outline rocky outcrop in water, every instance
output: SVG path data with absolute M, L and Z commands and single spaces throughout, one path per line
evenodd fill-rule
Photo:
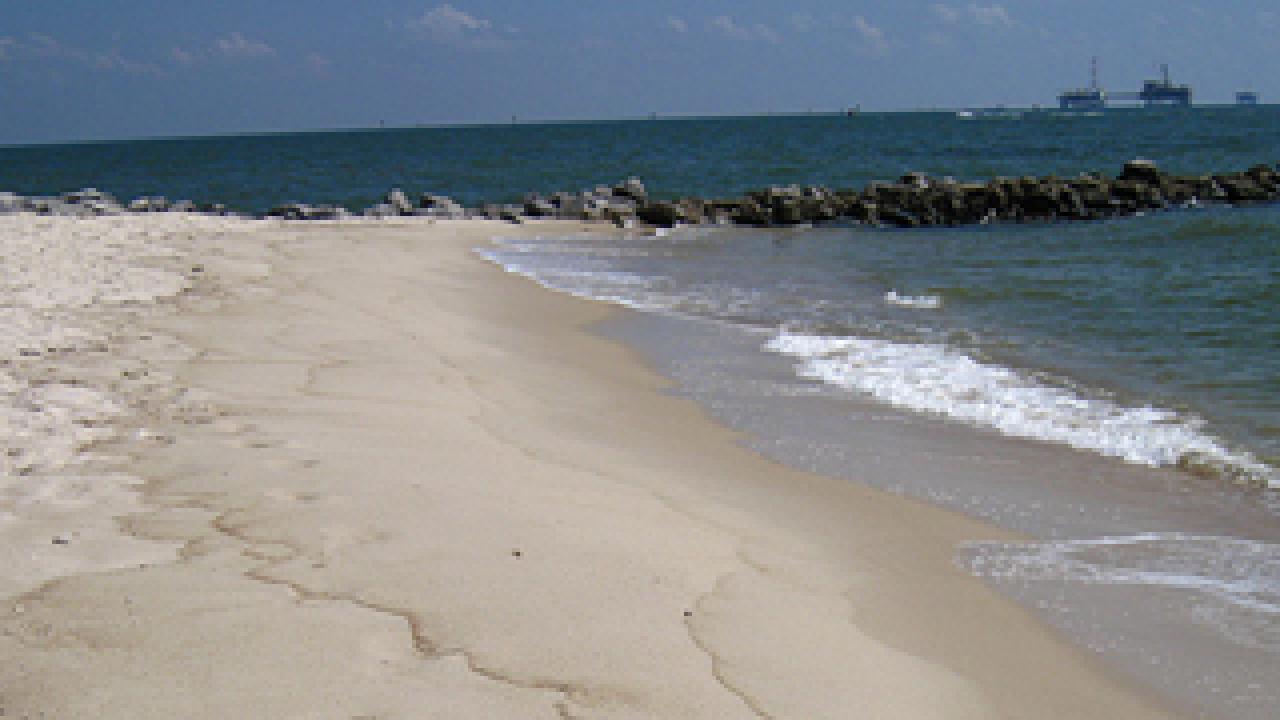
M 910 173 L 894 183 L 874 183 L 860 190 L 834 190 L 822 187 L 773 187 L 725 200 L 686 199 L 646 203 L 637 208 L 634 216 L 645 224 L 668 227 L 678 224 L 732 224 L 764 227 L 837 222 L 898 227 L 956 226 L 1002 222 L 1042 222 L 1092 220 L 1171 208 L 1213 204 L 1242 205 L 1280 200 L 1280 172 L 1263 164 L 1239 173 L 1187 176 L 1164 173 L 1151 161 L 1136 160 L 1128 162 L 1118 176 L 1111 178 L 1096 173 L 1069 178 L 1047 177 L 996 178 L 979 184 Z
M 969 225 L 997 222 L 1054 222 L 1092 220 L 1165 209 L 1215 204 L 1246 205 L 1280 201 L 1280 172 L 1273 166 L 1259 165 L 1242 172 L 1206 175 L 1177 175 L 1164 172 L 1151 160 L 1129 160 L 1115 178 L 1092 172 L 1074 177 L 999 177 L 983 182 L 964 182 L 912 172 L 891 183 L 875 183 L 858 190 L 793 185 L 769 187 L 732 198 L 710 199 L 691 197 L 668 200 L 653 199 L 641 179 L 632 177 L 618 184 L 575 193 L 527 194 L 520 203 L 485 204 L 469 209 L 448 196 L 426 193 L 414 198 L 398 188 L 387 193 L 380 202 L 358 213 L 370 218 L 421 217 L 452 219 L 479 217 L 516 222 L 543 218 L 612 223 L 619 227 L 697 225 L 731 225 L 773 227 L 834 223 L 906 228 Z M 124 205 L 105 192 L 89 189 L 53 197 L 27 197 L 0 192 L 0 212 L 26 212 L 55 215 L 103 215 L 127 212 L 192 212 L 230 214 L 225 206 L 151 196 L 138 198 Z M 264 216 L 293 220 L 332 220 L 348 218 L 356 214 L 340 206 L 291 203 L 273 207 Z

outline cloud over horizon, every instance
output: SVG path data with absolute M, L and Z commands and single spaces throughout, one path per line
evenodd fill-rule
M 409 19 L 404 26 L 411 31 L 435 42 L 453 46 L 480 49 L 494 49 L 504 46 L 503 35 L 513 35 L 519 33 L 516 28 L 508 25 L 499 30 L 493 21 L 461 10 L 449 3 L 443 3 Z
M 265 42 L 249 39 L 239 32 L 233 32 L 227 35 L 216 39 L 214 45 L 217 51 L 225 57 L 238 58 L 252 58 L 276 55 L 276 50 Z
M 711 18 L 707 21 L 708 27 L 725 36 L 745 41 L 762 41 L 772 44 L 779 44 L 781 39 L 777 31 L 762 23 L 755 23 L 748 26 L 740 23 L 727 15 L 719 15 Z

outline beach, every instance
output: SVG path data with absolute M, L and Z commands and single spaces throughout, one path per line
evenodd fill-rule
M 81 501 L 56 504 L 46 498 L 5 505 L 7 541 L 39 548 L 24 573 L 6 576 L 0 615 L 0 716 L 31 718 L 468 718 L 805 718 L 1178 717 L 1177 713 L 957 565 L 956 548 L 977 541 L 1016 542 L 1024 537 L 908 497 L 778 464 L 744 446 L 741 435 L 719 424 L 626 347 L 591 331 L 617 309 L 544 290 L 485 261 L 474 252 L 497 236 L 599 232 L 578 223 L 402 220 L 301 223 L 241 220 L 63 219 L 43 230 L 19 215 L 29 232 L 73 233 L 77 223 L 117 223 L 116 245 L 141 238 L 128 266 L 155 271 L 138 279 L 152 295 L 117 300 L 97 331 L 112 342 L 27 358 L 65 371 L 55 384 L 27 379 L 28 387 L 80 387 L 137 399 L 110 417 L 85 415 L 72 428 L 106 431 L 73 442 L 84 459 L 14 477 L 75 477 Z M 97 477 L 110 477 L 111 503 L 91 498 Z M 144 388 L 104 377 L 110 372 L 153 378 Z M 32 506 L 49 510 L 41 523 L 20 523 Z M 115 347 L 129 349 L 127 364 L 114 366 Z

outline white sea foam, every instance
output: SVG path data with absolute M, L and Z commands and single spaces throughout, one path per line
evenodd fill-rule
M 1233 452 L 1203 430 L 1203 422 L 1155 407 L 1126 407 L 1102 398 L 1089 398 L 1006 367 L 980 362 L 945 345 L 903 343 L 871 338 L 821 336 L 783 332 L 768 343 L 767 349 L 802 359 L 797 368 L 799 374 L 831 385 L 868 394 L 878 400 L 897 407 L 941 415 L 1010 435 L 1058 443 L 1143 465 L 1210 467 L 1246 475 L 1274 486 L 1280 486 L 1273 470 L 1247 454 Z
M 890 290 L 885 294 L 884 299 L 887 304 L 891 305 L 921 309 L 939 309 L 942 305 L 942 300 L 940 296 L 932 295 L 908 295 L 900 294 L 894 290 Z
M 173 548 L 120 535 L 114 517 L 138 510 L 136 478 L 114 470 L 97 449 L 105 442 L 126 437 L 138 426 L 138 407 L 177 411 L 194 398 L 158 369 L 186 356 L 179 342 L 144 331 L 141 321 L 158 304 L 189 289 L 193 276 L 189 252 L 174 247 L 171 242 L 242 226 L 249 221 L 181 214 L 87 218 L 45 217 L 26 214 L 0 216 L 0 596 L 23 591 L 59 574 L 155 561 L 171 556 Z

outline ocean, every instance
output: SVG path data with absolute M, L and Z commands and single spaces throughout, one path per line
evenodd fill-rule
M 550 288 L 634 308 L 599 331 L 631 344 L 724 422 L 745 431 L 752 447 L 783 462 L 930 500 L 1026 534 L 1025 544 L 975 543 L 957 550 L 957 562 L 1040 613 L 1047 621 L 1125 671 L 1206 717 L 1273 719 L 1280 700 L 1280 407 L 1280 208 L 1194 208 L 1095 222 L 894 230 L 853 226 L 770 230 L 727 228 L 550 236 L 480 249 L 487 258 Z M 655 197 L 725 196 L 774 184 L 858 187 L 914 171 L 960 179 L 1118 171 L 1125 160 L 1144 156 L 1179 174 L 1233 171 L 1280 160 L 1280 108 L 1264 107 L 1011 113 L 990 116 L 929 113 L 656 120 L 310 133 L 0 148 L 0 190 L 48 195 L 93 186 L 125 198 L 153 194 L 220 203 L 252 213 L 289 201 L 366 207 L 392 187 L 450 195 L 465 204 L 517 201 L 524 193 L 584 189 L 639 175 Z

